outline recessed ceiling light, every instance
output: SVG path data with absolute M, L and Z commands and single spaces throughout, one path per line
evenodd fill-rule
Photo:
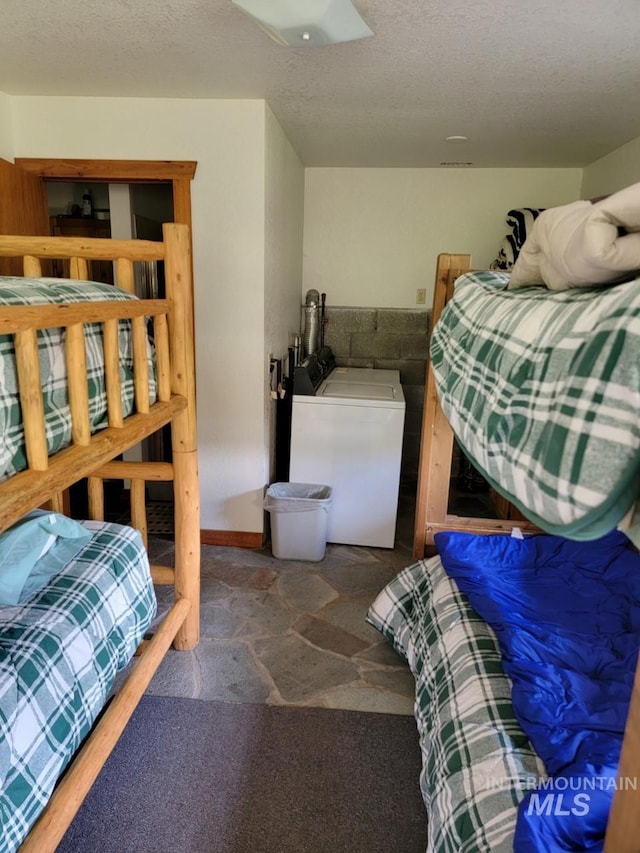
M 463 135 L 451 135 L 453 136 L 448 136 L 445 141 L 454 143 L 461 142 L 467 142 L 469 138 Z

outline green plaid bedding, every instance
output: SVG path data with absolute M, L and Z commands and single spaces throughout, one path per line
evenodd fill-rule
M 528 517 L 546 531 L 575 539 L 595 539 L 615 528 L 640 496 L 640 279 L 610 287 L 551 292 L 540 286 L 507 292 L 508 274 L 468 273 L 457 280 L 454 294 L 433 331 L 430 352 L 440 403 L 462 448 L 486 479 Z
M 90 729 L 105 702 L 117 671 L 127 664 L 155 614 L 156 604 L 146 553 L 139 533 L 131 528 L 100 522 L 83 522 L 93 536 L 76 558 L 23 606 L 0 606 L 0 818 L 2 822 L 0 852 L 15 851 L 47 802 L 56 780 Z
M 71 443 L 71 421 L 67 390 L 67 376 L 64 348 L 65 331 L 59 328 L 38 332 L 39 354 L 48 447 L 51 454 Z M 33 279 L 17 277 L 0 277 L 0 305 L 31 305 L 80 302 L 85 301 L 121 301 L 137 298 L 127 292 L 106 284 L 50 278 Z M 0 477 L 7 477 L 26 466 L 23 427 L 18 395 L 13 336 L 1 335 L 0 340 L 0 433 L 2 440 L 0 447 Z M 85 331 L 90 418 L 92 432 L 107 427 L 102 330 L 101 324 L 86 324 Z M 123 414 L 130 414 L 133 410 L 134 389 L 133 380 L 133 356 L 129 321 L 119 321 L 119 337 Z M 156 388 L 150 346 L 149 353 L 150 403 L 155 401 Z
M 429 819 L 428 853 L 511 853 L 518 805 L 544 772 L 527 739 L 514 718 L 510 683 L 503 672 L 495 636 L 447 576 L 438 557 L 409 566 L 384 588 L 368 611 L 367 621 L 380 631 L 407 661 L 416 680 L 415 710 L 423 761 L 420 783 Z

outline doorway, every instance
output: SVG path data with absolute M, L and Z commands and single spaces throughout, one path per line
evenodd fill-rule
M 79 181 L 57 181 L 45 179 L 51 231 L 52 235 L 75 236 L 162 241 L 162 224 L 174 221 L 172 186 L 170 182 L 141 183 L 112 183 Z M 146 486 L 149 532 L 155 534 L 173 530 L 173 491 L 170 483 L 150 482 Z M 127 461 L 157 461 L 168 462 L 172 460 L 170 427 L 166 426 L 137 446 L 126 451 L 122 458 Z M 155 261 L 134 263 L 135 293 L 140 298 L 164 298 L 164 263 Z M 126 521 L 130 505 L 130 484 L 125 480 L 105 482 L 105 510 L 108 520 Z M 91 261 L 88 276 L 91 280 L 114 285 L 114 262 Z M 82 483 L 71 490 L 71 510 L 74 515 L 82 515 L 85 510 L 86 496 L 86 483 Z M 69 277 L 68 262 L 54 261 L 54 275 Z
M 100 183 L 77 180 L 69 181 L 57 181 L 45 179 L 51 235 L 96 237 L 126 239 L 162 240 L 162 224 L 174 221 L 173 190 L 170 182 L 143 183 Z M 136 281 L 136 295 L 142 298 L 160 298 L 164 297 L 162 269 L 155 263 L 137 262 L 134 268 Z M 111 262 L 95 261 L 89 263 L 89 276 L 91 280 L 114 284 L 114 266 Z M 61 276 L 69 271 L 56 270 Z

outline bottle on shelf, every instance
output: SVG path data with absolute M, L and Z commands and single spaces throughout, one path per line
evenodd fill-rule
M 89 189 L 86 190 L 82 197 L 82 216 L 86 218 L 92 216 L 92 209 L 93 211 L 91 195 Z

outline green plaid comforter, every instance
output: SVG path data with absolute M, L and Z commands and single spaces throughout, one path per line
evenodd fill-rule
M 366 619 L 379 630 L 407 661 L 416 680 L 415 713 L 419 731 L 423 762 L 420 784 L 429 819 L 428 853 L 511 853 L 518 805 L 528 790 L 535 786 L 543 771 L 512 711 L 510 684 L 502 668 L 494 632 L 477 615 L 447 575 L 437 557 L 427 561 L 421 561 L 403 570 L 379 595 L 370 608 Z
M 48 448 L 51 454 L 71 443 L 71 422 L 67 390 L 67 375 L 64 346 L 65 329 L 51 329 L 38 332 L 39 355 Z M 0 305 L 29 305 L 136 299 L 132 295 L 111 285 L 51 278 L 0 277 Z M 25 467 L 24 436 L 18 393 L 13 340 L 13 336 L 1 335 L 0 340 L 0 433 L 2 441 L 0 445 L 0 477 L 6 477 Z M 107 426 L 102 329 L 101 324 L 86 324 L 85 329 L 87 372 L 91 429 L 95 431 Z M 130 414 L 133 410 L 134 389 L 133 380 L 133 356 L 129 321 L 121 321 L 119 325 L 119 340 L 123 414 Z M 149 351 L 150 403 L 154 402 L 156 390 L 150 346 Z
M 638 500 L 640 486 L 640 279 L 611 287 L 551 292 L 540 286 L 507 292 L 508 275 L 488 272 L 463 275 L 433 332 L 430 350 L 440 403 L 462 448 L 489 482 L 545 531 L 576 539 L 595 539 L 613 529 Z
M 0 852 L 15 851 L 49 799 L 56 780 L 92 726 L 107 697 L 117 671 L 127 664 L 154 616 L 156 605 L 146 553 L 139 533 L 131 528 L 100 522 L 83 523 L 94 534 L 76 558 L 27 603 L 16 607 L 0 606 L 0 818 L 2 822 Z

